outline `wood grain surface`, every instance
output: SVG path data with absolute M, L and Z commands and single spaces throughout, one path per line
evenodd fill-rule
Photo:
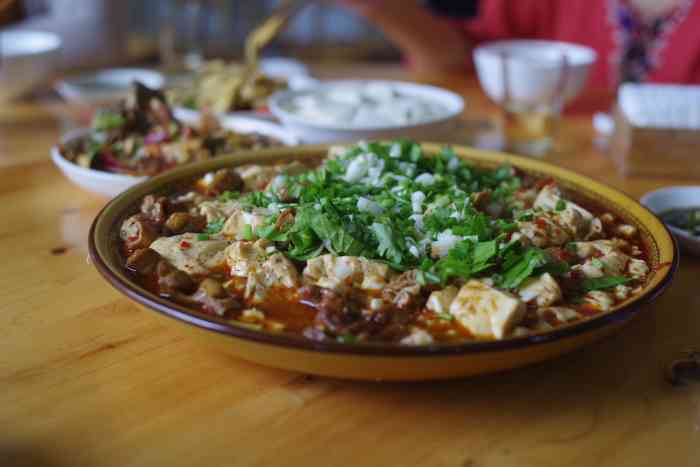
M 619 335 L 558 360 L 507 373 L 453 382 L 410 384 L 359 383 L 315 378 L 269 369 L 225 358 L 202 349 L 142 311 L 110 287 L 87 261 L 86 238 L 90 223 L 105 201 L 82 191 L 67 182 L 49 160 L 48 148 L 56 142 L 71 109 L 49 97 L 22 104 L 2 104 L 0 117 L 0 465 L 52 467 L 103 466 L 444 466 L 467 467 L 508 466 L 700 466 L 700 383 L 675 388 L 663 380 L 663 366 L 679 352 L 691 346 L 700 347 L 700 260 L 683 255 L 675 282 L 664 295 Z M 548 159 L 615 186 L 635 197 L 657 187 L 690 181 L 661 178 L 625 178 L 618 176 L 610 159 L 594 148 L 591 120 L 585 100 L 563 120 L 558 151 Z M 451 88 L 467 97 L 469 119 L 495 112 L 471 77 L 464 76 L 418 78 Z M 396 68 L 338 66 L 316 70 L 323 77 L 411 77 Z

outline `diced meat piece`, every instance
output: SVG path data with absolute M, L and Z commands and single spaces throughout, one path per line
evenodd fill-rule
M 531 278 L 525 281 L 518 292 L 521 299 L 527 303 L 534 300 L 537 305 L 541 307 L 546 307 L 551 305 L 562 299 L 562 292 L 559 285 L 552 275 L 548 273 L 545 273 L 536 278 Z
M 422 329 L 415 327 L 413 327 L 410 334 L 402 339 L 401 339 L 400 343 L 404 345 L 427 345 L 433 343 L 433 339 L 432 335 L 428 332 Z
M 382 295 L 386 301 L 391 302 L 395 306 L 402 309 L 417 305 L 421 297 L 422 287 L 417 281 L 417 270 L 409 270 L 392 279 L 382 291 Z
M 449 313 L 450 306 L 457 295 L 458 289 L 453 286 L 448 286 L 441 290 L 432 292 L 429 297 L 426 304 L 427 309 L 437 314 L 444 314 Z
M 225 260 L 224 251 L 229 245 L 229 241 L 212 239 L 208 240 L 198 240 L 197 234 L 186 233 L 181 235 L 177 235 L 170 237 L 162 237 L 153 242 L 150 247 L 167 260 L 176 268 L 188 274 L 204 274 L 213 269 L 219 268 L 225 265 Z
M 255 208 L 250 213 L 241 208 L 239 208 L 230 215 L 224 225 L 221 233 L 228 238 L 239 240 L 251 240 L 257 238 L 254 235 L 255 230 L 263 224 L 268 215 L 267 209 Z
M 560 246 L 572 240 L 571 235 L 546 215 L 540 215 L 533 221 L 518 221 L 518 229 L 521 235 L 527 238 L 532 245 L 542 248 L 553 246 Z
M 460 290 L 450 306 L 450 313 L 467 329 L 476 337 L 501 339 L 509 333 L 524 317 L 526 310 L 525 303 L 512 294 L 496 289 L 476 280 L 469 280 Z
M 391 275 L 391 270 L 386 264 L 359 257 L 345 256 L 339 257 L 327 254 L 309 260 L 303 272 L 304 282 L 335 290 L 343 290 L 349 288 L 358 288 L 364 290 L 380 290 L 387 285 L 387 282 Z
M 145 248 L 136 250 L 129 256 L 126 263 L 128 268 L 140 274 L 144 275 L 152 273 L 160 260 L 160 255 L 155 251 L 149 248 Z
M 201 232 L 207 227 L 207 220 L 205 216 L 183 212 L 175 212 L 169 216 L 164 225 L 167 231 L 173 234 L 179 234 L 187 232 Z
M 632 258 L 634 259 L 630 259 L 627 265 L 627 271 L 633 278 L 638 279 L 643 279 L 649 272 L 649 268 L 647 264 L 644 260 L 636 259 Z
M 148 248 L 151 244 L 158 236 L 158 231 L 156 226 L 143 214 L 137 214 L 130 217 L 123 222 L 120 231 L 120 236 L 129 250 Z
M 244 182 L 237 171 L 230 169 L 220 169 L 216 171 L 207 173 L 194 184 L 205 196 L 217 196 L 227 191 L 239 191 L 244 187 Z
M 220 201 L 216 200 L 214 201 L 205 201 L 198 203 L 197 208 L 199 214 L 204 215 L 209 223 L 221 219 L 227 219 L 235 212 L 242 210 L 239 201 Z
M 637 234 L 638 230 L 635 226 L 627 224 L 622 224 L 615 229 L 615 233 L 625 238 L 634 238 Z
M 158 225 L 162 224 L 165 220 L 167 216 L 169 206 L 169 202 L 167 198 L 162 196 L 158 197 L 154 195 L 148 195 L 143 198 L 141 206 L 141 212 L 151 221 L 155 224 Z
M 608 311 L 612 308 L 614 304 L 614 300 L 611 294 L 604 291 L 590 291 L 584 296 L 583 301 L 596 307 L 602 311 Z

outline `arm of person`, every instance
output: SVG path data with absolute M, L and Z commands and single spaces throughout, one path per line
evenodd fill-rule
M 463 32 L 450 21 L 435 15 L 417 3 L 410 0 L 343 0 L 339 2 L 364 17 L 383 30 L 386 35 L 405 55 L 414 69 L 419 72 L 427 72 L 448 71 L 464 67 L 468 56 L 469 44 Z

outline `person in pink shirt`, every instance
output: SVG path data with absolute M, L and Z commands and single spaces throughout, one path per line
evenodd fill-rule
M 590 87 L 614 89 L 622 82 L 700 83 L 700 0 L 515 0 L 427 1 L 425 6 L 410 0 L 340 0 L 345 5 L 374 23 L 402 50 L 412 67 L 419 71 L 434 72 L 462 67 L 469 63 L 471 46 L 486 41 L 517 38 L 558 40 L 591 46 L 599 55 L 588 81 Z M 471 13 L 469 18 L 450 16 L 450 7 Z M 429 8 L 431 3 L 441 8 Z

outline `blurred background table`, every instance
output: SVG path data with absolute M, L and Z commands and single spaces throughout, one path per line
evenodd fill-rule
M 49 95 L 28 103 L 3 106 L 0 110 L 0 242 L 0 385 L 0 466 L 44 466 L 49 467 L 161 465 L 451 466 L 688 466 L 700 464 L 700 383 L 676 388 L 663 381 L 663 366 L 683 349 L 700 346 L 700 260 L 683 256 L 678 274 L 670 289 L 619 335 L 558 360 L 507 373 L 460 381 L 416 384 L 346 382 L 294 374 L 227 359 L 207 352 L 154 320 L 112 289 L 87 261 L 86 238 L 91 221 L 105 202 L 72 186 L 50 162 L 48 152 L 61 133 L 61 116 L 70 110 Z M 548 160 L 600 180 L 637 197 L 650 190 L 684 181 L 661 178 L 625 178 L 618 176 L 611 161 L 594 147 L 590 111 L 608 96 L 585 95 L 563 121 L 558 149 Z M 496 113 L 473 79 L 465 75 L 412 77 L 400 68 L 356 65 L 312 67 L 319 78 L 358 77 L 414 78 L 453 89 L 467 98 L 466 118 L 472 122 Z

